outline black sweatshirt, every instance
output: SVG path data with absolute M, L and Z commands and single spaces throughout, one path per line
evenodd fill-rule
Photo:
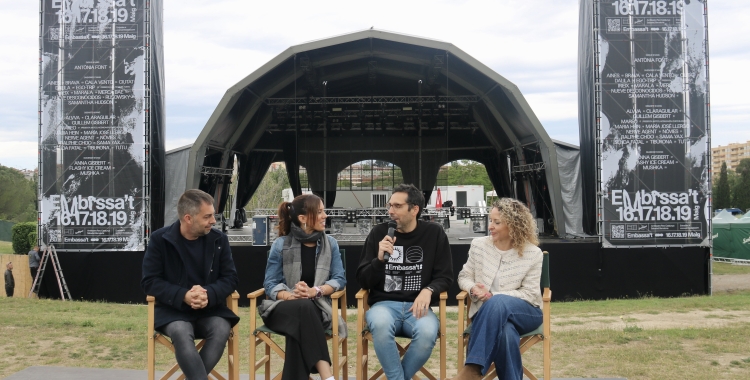
M 357 271 L 357 279 L 361 287 L 369 290 L 368 304 L 386 300 L 408 302 L 413 302 L 421 290 L 428 286 L 433 289 L 432 303 L 436 304 L 439 299 L 439 293 L 447 290 L 453 281 L 452 257 L 447 236 L 441 226 L 435 223 L 418 221 L 417 227 L 410 233 L 395 232 L 394 253 L 389 260 L 382 262 L 377 258 L 379 242 L 387 235 L 388 223 L 379 224 L 372 229 L 365 242 L 364 248 Z

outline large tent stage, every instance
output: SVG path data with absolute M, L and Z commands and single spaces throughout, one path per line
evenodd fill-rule
M 450 43 L 372 29 L 292 46 L 228 89 L 195 142 L 166 155 L 164 224 L 176 220 L 176 200 L 187 188 L 201 188 L 214 196 L 218 212 L 246 206 L 257 189 L 272 162 L 284 161 L 291 189 L 297 196 L 305 186 L 324 198 L 327 208 L 338 207 L 336 191 L 353 191 L 354 180 L 340 181 L 339 172 L 366 159 L 387 162 L 393 182 L 413 183 L 429 197 L 439 183 L 438 176 L 441 166 L 456 160 L 473 160 L 483 164 L 498 196 L 514 197 L 530 205 L 543 228 L 558 239 L 543 239 L 542 248 L 550 251 L 553 296 L 555 300 L 622 298 L 649 295 L 665 297 L 709 293 L 709 250 L 701 247 L 667 248 L 647 247 L 627 249 L 602 248 L 597 238 L 586 238 L 582 220 L 595 194 L 582 195 L 579 148 L 551 140 L 518 87 L 513 83 Z M 76 299 L 142 303 L 146 300 L 140 287 L 142 252 L 64 252 L 58 254 L 72 295 Z M 268 246 L 231 245 L 240 278 L 239 291 L 242 295 L 261 287 Z M 341 241 L 346 252 L 349 305 L 353 305 L 358 285 L 354 276 L 362 244 Z M 469 242 L 451 239 L 455 275 L 467 259 Z M 45 273 L 43 294 L 58 295 L 52 270 Z M 235 197 L 229 202 L 230 186 L 236 186 Z M 394 183 L 380 183 L 378 189 L 390 189 Z M 451 288 L 451 300 L 459 288 Z
M 604 249 L 596 240 L 580 239 L 572 241 L 560 239 L 543 239 L 541 248 L 550 252 L 550 273 L 554 301 L 583 300 L 598 300 L 612 298 L 629 298 L 645 296 L 670 297 L 689 295 L 704 295 L 709 293 L 709 250 L 700 247 L 668 248 Z M 123 303 L 145 303 L 145 296 L 140 286 L 143 252 L 57 252 L 72 296 L 76 300 L 96 301 L 100 300 Z M 232 245 L 232 252 L 240 280 L 238 291 L 241 295 L 240 305 L 248 305 L 245 295 L 262 287 L 268 246 Z M 355 292 L 360 289 L 356 277 L 356 268 L 362 248 L 362 244 L 351 243 L 340 247 L 346 251 L 347 290 L 347 305 L 356 305 Z M 467 258 L 470 243 L 465 242 L 452 244 L 454 275 L 457 276 Z M 58 298 L 60 293 L 52 270 L 47 270 L 43 282 L 42 296 Z M 449 304 L 456 305 L 455 296 L 459 290 L 455 282 L 449 292 Z
M 386 190 L 399 183 L 411 183 L 422 190 L 428 199 L 436 186 L 443 186 L 438 175 L 442 166 L 457 160 L 472 160 L 483 164 L 498 196 L 516 198 L 530 205 L 546 231 L 556 231 L 558 236 L 581 234 L 580 181 L 577 163 L 565 166 L 578 157 L 564 157 L 577 150 L 551 139 L 516 85 L 450 43 L 372 29 L 310 42 L 290 47 L 227 90 L 193 145 L 170 152 L 166 160 L 165 224 L 176 219 L 174 204 L 185 189 L 199 188 L 213 195 L 219 212 L 246 205 L 258 188 L 270 165 L 275 162 L 283 162 L 294 196 L 308 188 L 325 200 L 326 208 L 345 207 L 337 203 L 337 191 Z M 373 178 L 368 175 L 342 175 L 347 169 L 366 160 L 376 160 L 394 171 Z M 229 197 L 230 180 L 236 188 L 234 199 Z

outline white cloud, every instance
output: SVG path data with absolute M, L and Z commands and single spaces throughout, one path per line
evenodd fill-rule
M 168 138 L 165 143 L 165 147 L 166 151 L 182 147 L 193 144 L 195 142 L 195 138 L 178 138 L 170 139 Z
M 38 144 L 37 140 L 31 141 L 13 140 L 4 138 L 0 143 L 0 164 L 5 166 L 14 167 L 20 169 L 35 169 L 38 165 Z
M 549 92 L 545 93 L 539 93 L 525 94 L 524 96 L 531 107 L 535 114 L 542 122 L 547 121 L 571 119 L 577 120 L 578 111 L 577 104 L 577 93 L 573 92 Z
M 373 3 L 338 0 L 321 2 L 300 1 L 266 2 L 235 0 L 164 0 L 164 40 L 166 95 L 166 139 L 168 150 L 194 141 L 227 89 L 289 47 L 305 42 L 370 28 L 398 32 L 452 43 L 518 86 L 552 138 L 577 144 L 577 86 L 578 0 L 443 0 L 419 1 L 385 0 Z M 36 167 L 39 2 L 31 0 L 16 1 L 2 0 L 0 11 L 0 141 L 4 160 L 13 158 L 19 167 Z M 712 139 L 714 145 L 750 140 L 748 121 L 750 114 L 750 71 L 750 24 L 744 20 L 750 12 L 750 2 L 739 0 L 709 1 Z

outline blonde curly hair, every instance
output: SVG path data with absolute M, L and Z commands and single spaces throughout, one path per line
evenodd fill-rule
M 539 246 L 538 234 L 536 222 L 527 207 L 518 200 L 510 198 L 502 198 L 493 202 L 492 207 L 497 209 L 501 216 L 501 220 L 508 226 L 512 247 L 516 249 L 519 255 L 522 256 L 522 252 L 523 246 L 527 243 Z

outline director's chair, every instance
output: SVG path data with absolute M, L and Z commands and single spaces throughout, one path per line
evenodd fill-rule
M 540 284 L 543 289 L 542 305 L 543 317 L 543 322 L 537 329 L 521 336 L 520 341 L 520 350 L 521 354 L 525 353 L 528 349 L 541 341 L 543 344 L 543 379 L 551 379 L 551 342 L 550 311 L 551 295 L 549 273 L 549 255 L 547 251 L 543 251 L 543 263 Z M 461 368 L 464 364 L 465 355 L 471 331 L 471 320 L 467 317 L 468 309 L 468 304 L 470 300 L 466 291 L 462 291 L 457 295 L 458 305 L 458 341 L 457 368 Z M 494 364 L 492 364 L 483 379 L 491 379 L 496 377 L 496 369 Z M 523 374 L 531 380 L 539 380 L 524 364 L 523 369 Z
M 368 377 L 368 357 L 369 343 L 373 340 L 372 335 L 365 320 L 365 315 L 369 307 L 367 300 L 370 291 L 362 288 L 356 295 L 358 306 L 358 311 L 356 331 L 357 346 L 356 369 L 356 380 L 374 380 L 382 376 L 384 372 L 381 367 L 373 376 Z M 441 292 L 439 296 L 439 328 L 438 337 L 440 357 L 439 365 L 440 379 L 446 379 L 446 327 L 447 323 L 446 312 L 446 308 L 447 292 Z M 420 372 L 430 380 L 438 380 L 435 376 L 424 367 L 412 378 L 415 380 L 419 380 L 418 376 Z M 396 346 L 399 351 L 400 357 L 404 355 L 410 344 L 402 346 L 396 341 Z
M 155 380 L 155 347 L 157 342 L 167 347 L 173 354 L 175 350 L 169 339 L 154 328 L 155 297 L 147 295 L 148 309 L 148 358 L 147 371 L 149 380 Z M 228 376 L 230 380 L 239 380 L 239 360 L 238 353 L 239 349 L 238 332 L 238 324 L 231 329 L 227 344 Z M 226 298 L 227 305 L 236 315 L 238 312 L 238 305 L 239 295 L 236 291 Z M 168 379 L 180 370 L 179 365 L 176 363 L 159 379 L 164 380 Z M 213 369 L 209 375 L 209 379 L 228 380 Z M 196 347 L 199 351 L 205 342 L 201 339 Z M 181 373 L 177 378 L 179 380 L 184 380 L 185 376 Z
M 251 334 L 249 359 L 250 367 L 250 379 L 254 379 L 258 370 L 263 366 L 266 380 L 271 380 L 271 357 L 272 351 L 283 361 L 285 357 L 285 353 L 281 347 L 273 341 L 272 334 L 283 336 L 263 325 L 258 326 L 256 319 L 258 302 L 265 299 L 265 289 L 261 288 L 247 295 L 250 301 L 249 316 Z M 346 338 L 341 338 L 339 331 L 347 326 L 339 326 L 339 319 L 335 316 L 340 315 L 346 322 L 346 287 L 329 295 L 332 302 L 332 328 L 326 331 L 326 340 L 332 341 L 332 351 L 331 356 L 332 364 L 331 368 L 335 379 L 340 380 L 348 380 L 348 360 L 347 353 L 348 347 Z M 265 350 L 263 355 L 259 360 L 255 348 L 261 344 Z M 346 269 L 345 250 L 340 249 L 342 264 Z M 280 372 L 272 378 L 276 380 L 281 379 L 282 373 Z

